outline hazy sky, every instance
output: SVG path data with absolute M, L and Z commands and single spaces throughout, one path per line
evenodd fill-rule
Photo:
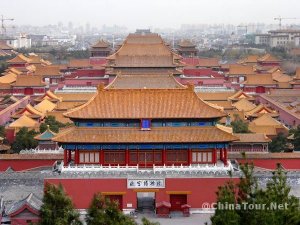
M 268 23 L 277 23 L 273 18 L 278 16 L 287 17 L 299 17 L 300 0 L 0 0 L 0 15 L 16 18 L 14 24 L 21 25 L 28 24 L 35 25 L 56 24 L 61 20 L 65 25 L 71 20 L 75 25 L 78 24 L 84 25 L 88 22 L 93 26 L 111 25 L 115 24 L 120 25 L 124 25 L 132 29 L 139 28 L 146 28 L 151 26 L 160 28 L 169 27 L 179 28 L 181 24 L 222 23 L 240 24 L 241 23 L 255 23 L 259 22 Z M 300 20 L 287 20 L 283 23 L 300 23 Z

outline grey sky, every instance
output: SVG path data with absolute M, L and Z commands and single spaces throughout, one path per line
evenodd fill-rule
M 299 17 L 300 0 L 0 0 L 0 13 L 6 16 L 15 18 L 15 24 L 28 24 L 35 25 L 56 24 L 59 20 L 65 24 L 71 21 L 75 24 L 79 24 L 84 25 L 88 22 L 93 26 L 111 25 L 115 24 L 120 25 L 124 25 L 130 28 L 144 28 L 152 26 L 161 28 L 166 27 L 173 27 L 178 28 L 182 24 L 195 24 L 208 23 L 212 24 L 229 23 L 235 24 L 246 23 L 255 23 L 259 22 L 266 23 L 275 23 L 273 18 L 280 15 L 283 17 Z M 284 21 L 284 23 L 300 23 L 300 19 Z

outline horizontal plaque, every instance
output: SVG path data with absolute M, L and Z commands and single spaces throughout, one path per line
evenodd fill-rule
M 127 179 L 127 188 L 135 189 L 142 188 L 165 188 L 165 179 Z

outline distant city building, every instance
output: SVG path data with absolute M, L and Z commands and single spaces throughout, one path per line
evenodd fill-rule
M 300 46 L 300 30 L 276 30 L 272 31 L 269 31 L 268 34 L 257 34 L 255 37 L 255 44 L 262 45 L 266 45 L 272 47 L 289 47 Z
M 13 48 L 17 49 L 18 48 L 31 48 L 31 41 L 30 37 L 26 34 L 24 33 L 20 33 L 20 34 L 17 38 L 8 40 L 7 43 L 9 45 Z

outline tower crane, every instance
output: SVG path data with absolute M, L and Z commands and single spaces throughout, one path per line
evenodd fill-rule
M 276 20 L 280 21 L 279 22 L 279 30 L 281 30 L 282 26 L 282 20 L 296 19 L 298 18 L 284 18 L 280 16 L 277 17 L 273 19 Z
M 7 25 L 6 27 L 5 22 L 6 21 L 12 21 L 15 19 L 11 18 L 5 18 L 2 14 L 0 19 L 1 21 L 1 25 L 2 35 L 5 36 L 6 32 Z

